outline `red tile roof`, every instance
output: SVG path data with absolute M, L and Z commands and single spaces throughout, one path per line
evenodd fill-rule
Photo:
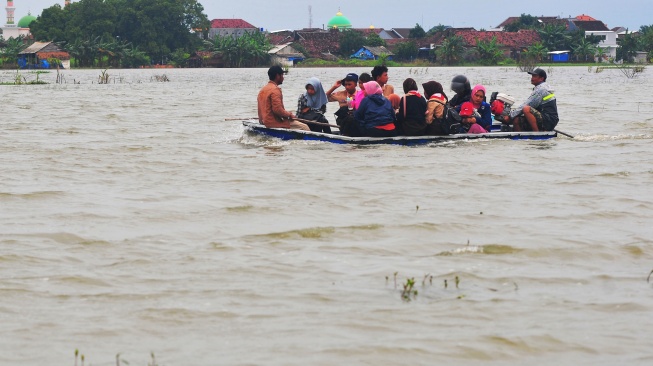
M 298 42 L 302 45 L 311 57 L 319 57 L 323 53 L 337 53 L 339 50 L 339 41 L 341 32 L 337 31 L 319 32 L 297 32 L 299 40 Z
M 576 16 L 576 19 L 582 21 L 596 21 L 596 19 L 590 16 L 585 14 L 581 14 L 581 15 Z
M 267 33 L 267 37 L 271 44 L 274 45 L 286 44 L 286 43 L 294 41 L 294 32 L 292 31 L 279 31 L 277 32 Z
M 245 21 L 241 19 L 213 19 L 211 22 L 211 28 L 220 28 L 225 29 L 223 28 L 235 29 L 233 28 L 240 29 L 256 29 L 258 28 Z
M 476 46 L 476 42 L 479 40 L 486 41 L 491 41 L 493 37 L 497 37 L 497 43 L 506 47 L 515 48 L 527 47 L 541 40 L 541 39 L 537 31 L 531 30 L 521 30 L 517 32 L 503 32 L 481 31 L 459 31 L 455 34 L 462 37 L 466 44 L 470 46 Z

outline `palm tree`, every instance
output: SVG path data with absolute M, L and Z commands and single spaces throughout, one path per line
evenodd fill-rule
M 22 35 L 16 38 L 10 38 L 5 41 L 5 47 L 0 50 L 0 58 L 2 58 L 3 63 L 7 63 L 11 64 L 16 65 L 18 56 L 19 53 L 26 48 L 26 46 L 23 41 L 23 37 Z
M 567 33 L 565 27 L 552 24 L 546 24 L 543 29 L 536 30 L 540 36 L 543 45 L 550 50 L 556 51 L 559 50 L 563 50 L 568 43 L 570 37 Z
M 497 39 L 496 36 L 490 41 L 477 40 L 476 45 L 476 49 L 479 55 L 481 62 L 485 65 L 497 65 L 499 61 L 503 59 L 504 57 L 503 53 L 500 48 L 501 45 L 497 43 Z
M 596 46 L 584 38 L 581 39 L 573 50 L 578 62 L 578 58 L 582 56 L 585 62 L 589 58 L 593 58 L 596 52 Z
M 462 37 L 458 35 L 454 35 L 445 39 L 440 47 L 436 51 L 438 57 L 442 60 L 444 64 L 448 65 L 452 65 L 459 62 L 461 60 L 465 50 L 464 41 Z
M 531 58 L 537 61 L 537 62 L 541 62 L 547 55 L 549 51 L 544 45 L 542 42 L 538 42 L 534 44 L 530 46 L 529 46 L 525 54 L 527 58 Z

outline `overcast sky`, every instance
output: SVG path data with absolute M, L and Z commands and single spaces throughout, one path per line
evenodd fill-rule
M 312 27 L 324 27 L 340 8 L 342 12 L 352 23 L 355 28 L 364 28 L 373 25 L 378 28 L 413 28 L 417 22 L 427 30 L 435 25 L 442 24 L 458 27 L 493 28 L 510 16 L 518 16 L 524 13 L 536 16 L 558 16 L 565 17 L 586 14 L 604 22 L 610 28 L 621 26 L 637 31 L 640 26 L 653 24 L 653 0 L 546 0 L 538 1 L 516 0 L 442 0 L 438 1 L 428 0 L 419 1 L 407 0 L 355 0 L 343 1 L 323 0 L 319 1 L 307 0 L 200 0 L 209 19 L 222 18 L 241 18 L 254 25 L 267 30 L 298 29 L 309 26 L 309 6 L 312 7 Z M 63 5 L 64 1 L 42 0 L 14 0 L 16 21 L 31 11 L 32 15 L 38 16 L 43 9 L 58 3 Z M 6 21 L 6 12 L 0 8 L 0 22 L 4 25 Z

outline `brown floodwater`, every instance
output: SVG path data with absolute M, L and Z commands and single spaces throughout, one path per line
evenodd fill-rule
M 573 365 L 651 364 L 653 285 L 646 280 L 653 267 L 653 80 L 651 69 L 631 80 L 618 71 L 581 67 L 546 68 L 559 102 L 560 130 L 576 136 L 543 141 L 464 141 L 418 147 L 378 146 L 359 147 L 316 142 L 282 141 L 245 134 L 241 122 L 224 119 L 256 117 L 256 93 L 267 81 L 266 69 L 108 70 L 110 85 L 98 85 L 99 70 L 63 70 L 64 84 L 55 84 L 56 72 L 38 75 L 49 85 L 0 86 L 3 114 L 0 132 L 0 365 L 73 365 L 75 348 L 85 355 L 86 365 L 114 365 L 116 354 L 133 364 L 147 364 L 153 352 L 159 365 L 497 364 Z M 509 93 L 520 102 L 530 93 L 529 76 L 512 68 L 390 68 L 390 81 L 398 92 L 407 76 L 421 83 L 434 79 L 445 84 L 460 72 L 491 90 Z M 318 76 L 327 88 L 348 72 L 370 72 L 366 69 L 291 69 L 283 86 L 286 107 L 292 111 L 308 77 Z M 414 277 L 416 293 L 402 301 L 402 286 Z M 15 81 L 16 71 L 1 71 L 0 82 Z M 157 82 L 155 76 L 164 74 L 170 82 Z M 28 81 L 37 75 L 20 71 Z M 329 104 L 329 120 L 336 106 Z

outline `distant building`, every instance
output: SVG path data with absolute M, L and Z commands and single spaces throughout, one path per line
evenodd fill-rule
M 384 46 L 373 47 L 369 46 L 363 46 L 363 47 L 350 56 L 350 58 L 354 58 L 362 60 L 376 60 L 382 55 L 388 56 L 388 60 L 392 60 L 394 54 Z
M 231 36 L 237 38 L 241 37 L 247 33 L 259 32 L 260 29 L 241 19 L 213 19 L 211 22 L 211 26 L 209 30 L 208 37 L 210 40 L 218 36 L 224 37 L 225 36 Z
M 304 60 L 306 58 L 303 54 L 292 47 L 292 42 L 286 44 L 278 45 L 269 51 L 268 52 L 271 60 L 271 64 L 275 65 L 290 66 L 294 66 L 299 62 Z
M 70 56 L 68 52 L 62 50 L 52 42 L 34 42 L 34 43 L 18 54 L 18 64 L 21 69 L 42 69 L 55 68 L 58 66 L 65 68 L 70 68 Z
M 12 38 L 17 38 L 21 36 L 25 37 L 29 37 L 31 34 L 29 28 L 30 24 L 37 18 L 29 13 L 25 16 L 20 19 L 16 25 L 14 17 L 15 13 L 15 9 L 13 0 L 8 0 L 6 8 L 7 21 L 4 27 L 2 27 L 2 35 L 5 40 Z
M 339 9 L 336 15 L 336 16 L 330 19 L 327 25 L 328 30 L 329 29 L 338 29 L 340 30 L 345 29 L 352 28 L 352 25 L 350 21 L 344 16 L 340 10 Z

